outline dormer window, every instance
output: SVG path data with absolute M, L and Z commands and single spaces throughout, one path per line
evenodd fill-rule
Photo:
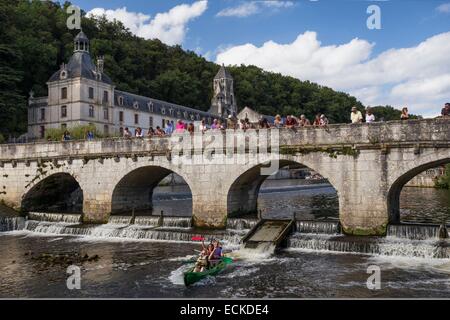
M 139 102 L 137 101 L 135 101 L 133 105 L 133 106 L 135 109 L 139 109 Z
M 170 116 L 173 116 L 174 111 L 173 108 L 170 108 L 169 111 Z
M 181 118 L 181 112 L 179 109 L 177 112 L 177 117 L 180 118 Z
M 165 108 L 161 108 L 161 114 L 165 115 L 166 113 L 166 109 Z
M 123 96 L 119 96 L 118 100 L 119 104 L 119 106 L 123 106 L 124 102 L 124 100 Z
M 191 120 L 193 121 L 195 119 L 194 114 L 191 114 L 190 117 Z
M 184 118 L 187 119 L 188 118 L 188 114 L 185 110 L 183 113 Z
M 153 112 L 154 110 L 154 105 L 152 101 L 151 101 L 147 103 L 148 110 L 149 112 Z
M 200 115 L 198 114 L 196 114 L 196 118 L 199 122 L 200 118 Z
M 66 80 L 68 75 L 66 70 L 62 70 L 64 71 L 61 71 L 60 75 L 60 79 L 64 80 L 65 78 Z

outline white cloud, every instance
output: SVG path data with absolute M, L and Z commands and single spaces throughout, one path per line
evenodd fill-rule
M 246 44 L 225 49 L 217 55 L 216 62 L 231 65 L 238 64 L 255 65 L 269 71 L 277 72 L 304 80 L 308 80 L 353 94 L 366 104 L 390 104 L 396 107 L 407 104 L 412 112 L 421 113 L 425 115 L 433 115 L 437 113 L 443 103 L 450 99 L 450 32 L 440 34 L 429 38 L 416 46 L 408 48 L 390 49 L 372 58 L 372 54 L 375 44 L 356 38 L 347 43 L 337 45 L 323 46 L 317 39 L 317 33 L 308 31 L 298 36 L 292 43 L 280 44 L 270 40 L 259 47 L 252 44 Z
M 240 5 L 236 7 L 227 8 L 220 11 L 217 15 L 217 16 L 222 17 L 246 17 L 257 13 L 260 11 L 260 7 L 254 2 L 249 2 Z
M 435 9 L 439 12 L 442 13 L 450 13 L 450 3 L 445 3 L 440 5 Z
M 247 17 L 262 12 L 266 8 L 273 10 L 277 10 L 291 7 L 295 4 L 291 1 L 278 1 L 272 0 L 274 1 L 253 1 L 245 2 L 235 7 L 226 8 L 217 13 L 217 17 Z
M 187 25 L 190 21 L 202 15 L 207 10 L 208 0 L 201 0 L 190 5 L 186 4 L 177 5 L 165 13 L 159 13 L 151 20 L 151 16 L 141 13 L 127 11 L 126 7 L 111 10 L 107 10 L 102 8 L 95 8 L 87 13 L 88 16 L 101 16 L 105 15 L 107 19 L 111 21 L 116 20 L 120 21 L 135 35 L 148 39 L 152 39 L 156 38 L 169 45 L 182 44 L 188 29 Z

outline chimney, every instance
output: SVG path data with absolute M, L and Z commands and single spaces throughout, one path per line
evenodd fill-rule
M 104 71 L 104 58 L 105 57 L 101 56 L 97 58 L 97 70 L 99 73 L 103 73 Z

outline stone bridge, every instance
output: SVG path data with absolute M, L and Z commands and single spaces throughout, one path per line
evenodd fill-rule
M 46 182 L 60 187 L 59 193 L 70 192 L 61 182 L 75 182 L 81 188 L 83 196 L 83 220 L 87 223 L 105 223 L 111 213 L 150 208 L 153 190 L 164 177 L 173 172 L 184 178 L 192 193 L 192 208 L 194 223 L 197 227 L 210 228 L 225 228 L 227 216 L 257 211 L 257 199 L 260 187 L 267 176 L 261 175 L 261 169 L 278 154 L 280 167 L 295 164 L 304 165 L 324 176 L 337 191 L 340 211 L 340 220 L 345 233 L 357 235 L 384 235 L 387 224 L 399 222 L 399 198 L 402 187 L 414 176 L 425 170 L 450 162 L 450 119 L 431 119 L 367 124 L 343 125 L 331 125 L 326 128 L 302 128 L 295 130 L 285 129 L 271 130 L 272 141 L 279 134 L 279 150 L 269 149 L 270 153 L 259 154 L 253 149 L 256 144 L 260 147 L 263 139 L 253 141 L 251 136 L 260 132 L 256 130 L 247 130 L 246 146 L 243 150 L 247 161 L 238 163 L 230 158 L 231 153 L 238 153 L 238 147 L 207 149 L 216 141 L 235 139 L 242 136 L 242 132 L 229 132 L 226 137 L 220 131 L 205 135 L 198 149 L 194 143 L 186 154 L 188 159 L 204 159 L 199 161 L 176 162 L 174 150 L 177 146 L 172 142 L 179 137 L 143 139 L 107 139 L 92 141 L 78 141 L 7 145 L 0 145 L 0 201 L 16 209 L 27 211 L 30 196 L 37 193 Z

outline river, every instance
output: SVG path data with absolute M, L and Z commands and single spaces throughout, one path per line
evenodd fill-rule
M 181 232 L 172 236 L 159 232 L 157 236 L 150 231 L 120 224 L 120 218 L 105 226 L 89 228 L 70 228 L 76 221 L 76 217 L 66 218 L 67 222 L 29 222 L 26 230 L 0 233 L 0 297 L 62 297 L 181 298 L 260 298 L 310 298 L 317 297 L 330 298 L 347 297 L 351 298 L 380 297 L 450 297 L 450 257 L 448 253 L 438 259 L 436 253 L 436 241 L 429 238 L 423 240 L 403 239 L 394 233 L 386 239 L 356 239 L 334 234 L 333 222 L 338 216 L 338 201 L 334 189 L 324 185 L 311 188 L 297 187 L 295 182 L 284 183 L 273 181 L 264 185 L 259 198 L 259 206 L 264 217 L 290 217 L 295 213 L 298 219 L 326 220 L 328 224 L 320 227 L 321 231 L 309 235 L 295 234 L 288 239 L 288 247 L 269 257 L 239 251 L 238 240 L 251 225 L 246 225 L 246 220 L 232 225 L 236 230 L 223 235 L 225 251 L 233 251 L 239 259 L 216 278 L 208 278 L 187 289 L 182 283 L 182 274 L 188 266 L 183 261 L 195 254 L 199 244 L 181 242 L 187 237 Z M 448 191 L 429 189 L 405 188 L 401 195 L 402 217 L 403 222 L 438 223 L 449 214 L 450 195 Z M 190 200 L 183 187 L 163 187 L 155 211 L 163 210 L 167 213 L 182 216 L 189 215 Z M 68 290 L 66 285 L 68 260 L 76 260 L 76 255 L 100 256 L 99 260 L 74 263 L 82 267 L 81 290 Z M 381 290 L 369 290 L 366 285 L 368 266 L 381 267 Z M 62 261 L 43 258 L 50 253 L 54 256 L 68 258 Z M 185 221 L 179 221 L 180 230 L 185 230 Z M 168 188 L 172 188 L 176 194 L 167 195 Z M 169 237 L 177 241 L 165 241 Z

